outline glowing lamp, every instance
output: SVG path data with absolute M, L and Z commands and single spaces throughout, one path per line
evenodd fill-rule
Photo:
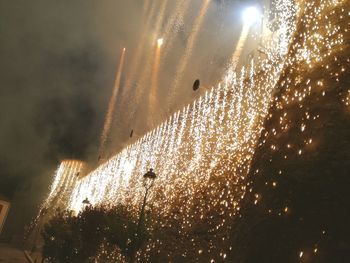
M 259 20 L 261 16 L 261 14 L 258 8 L 254 6 L 250 6 L 252 7 L 247 7 L 243 12 L 242 17 L 245 24 L 250 26 L 257 22 Z

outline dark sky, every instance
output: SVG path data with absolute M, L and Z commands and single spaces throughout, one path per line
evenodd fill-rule
M 0 0 L 0 195 L 12 200 L 17 208 L 38 205 L 46 193 L 54 171 L 61 159 L 70 158 L 88 160 L 96 159 L 101 130 L 118 63 L 120 49 L 126 45 L 128 51 L 126 61 L 130 61 L 130 57 L 138 42 L 142 24 L 141 17 L 143 1 L 139 0 L 62 0 L 58 1 L 38 0 Z M 225 66 L 225 59 L 230 57 L 240 26 L 234 18 L 236 10 L 227 8 L 228 1 L 212 1 L 189 67 L 184 78 L 185 83 L 182 94 L 186 95 L 183 101 L 173 103 L 174 109 L 193 99 L 190 95 L 193 79 L 203 75 L 203 83 L 208 87 L 216 83 Z M 166 65 L 176 65 L 176 60 L 183 49 L 196 13 L 202 1 L 193 1 L 183 24 L 183 31 L 177 32 L 177 42 L 161 70 L 160 91 L 165 97 L 170 77 L 174 75 L 173 68 Z M 120 130 L 124 133 L 124 127 L 116 127 L 111 136 L 116 147 L 112 149 L 113 153 L 125 143 Z M 122 119 L 127 119 L 130 111 L 127 107 L 117 105 L 117 124 Z M 165 17 L 170 17 L 174 1 L 170 0 Z M 142 135 L 142 131 L 136 131 L 137 135 Z M 150 128 L 141 123 L 145 130 Z M 143 112 L 142 107 L 136 112 Z

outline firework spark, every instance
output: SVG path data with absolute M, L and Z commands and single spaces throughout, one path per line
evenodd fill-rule
M 185 49 L 177 67 L 176 73 L 173 84 L 170 91 L 168 104 L 173 100 L 176 89 L 178 86 L 183 76 L 189 60 L 191 56 L 192 52 L 193 49 L 205 17 L 207 13 L 209 4 L 210 4 L 211 0 L 204 0 L 204 1 L 197 17 L 193 25 L 191 33 L 189 36 Z
M 148 116 L 153 119 L 153 118 L 156 113 L 156 109 L 158 108 L 159 110 L 160 106 L 157 104 L 158 84 L 159 72 L 160 60 L 161 52 L 161 48 L 163 44 L 163 38 L 159 38 L 157 41 L 157 45 L 154 59 L 152 68 L 151 85 L 148 102 L 149 108 Z M 154 125 L 154 121 L 151 121 L 150 127 Z
M 139 71 L 140 66 L 141 66 L 139 62 L 144 52 L 144 44 L 146 41 L 148 36 L 147 33 L 149 30 L 154 17 L 157 10 L 156 7 L 156 1 L 152 1 L 152 2 L 149 13 L 148 14 L 145 22 L 142 26 L 142 32 L 139 38 L 138 44 L 131 61 L 130 66 L 127 71 L 127 75 L 126 80 L 123 91 L 121 95 L 123 101 L 125 100 L 126 94 L 130 93 L 130 89 L 132 85 L 132 82 L 137 78 L 137 74 Z
M 231 60 L 231 65 L 229 65 L 233 68 L 236 68 L 238 62 L 243 50 L 249 33 L 250 27 L 250 25 L 249 24 L 245 24 L 243 27 L 240 37 L 238 41 L 234 52 L 233 53 Z
M 117 97 L 120 86 L 121 76 L 123 69 L 126 49 L 124 48 L 123 47 L 122 51 L 118 68 L 112 93 L 107 112 L 104 125 L 103 130 L 101 137 L 99 152 L 99 156 L 100 160 L 103 157 L 106 141 L 108 137 L 112 121 Z

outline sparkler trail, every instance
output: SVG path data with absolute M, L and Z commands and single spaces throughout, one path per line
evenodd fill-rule
M 151 120 L 150 126 L 152 127 L 154 124 L 154 116 L 156 113 L 155 109 L 160 109 L 160 107 L 157 103 L 158 84 L 159 72 L 159 68 L 161 52 L 161 48 L 163 44 L 163 39 L 159 38 L 161 39 L 158 39 L 157 44 L 152 71 L 151 82 L 151 86 L 149 94 L 148 104 L 149 108 L 148 117 L 152 119 Z
M 139 83 L 142 83 L 143 87 L 142 89 L 139 89 L 135 92 L 133 97 L 129 101 L 130 104 L 134 105 L 131 112 L 130 117 L 132 121 L 135 117 L 135 115 L 140 108 L 139 105 L 141 99 L 144 94 L 147 90 L 147 86 L 149 88 L 150 81 L 149 77 L 152 73 L 153 72 L 149 72 L 154 68 L 153 66 L 155 62 L 156 59 L 157 61 L 157 51 L 158 50 L 154 51 L 153 48 L 151 52 L 146 52 L 145 66 L 144 66 L 142 71 L 141 71 L 139 79 Z M 167 5 L 168 1 L 169 0 L 164 0 L 162 3 L 160 12 L 157 20 L 155 26 L 153 42 L 157 42 L 156 37 L 160 35 L 161 29 L 161 25 L 162 25 L 164 21 L 165 9 Z M 162 41 L 163 43 L 163 38 Z M 159 57 L 158 60 L 160 59 Z
M 108 137 L 109 134 L 112 121 L 117 97 L 120 86 L 121 76 L 123 69 L 126 49 L 124 47 L 121 54 L 121 55 L 119 64 L 117 72 L 113 89 L 107 112 L 100 143 L 99 154 L 99 158 L 103 157 L 106 141 Z
M 166 8 L 169 0 L 163 0 L 161 5 L 159 14 L 155 27 L 153 41 L 151 42 L 155 42 L 161 32 L 161 28 L 164 21 L 164 17 Z
M 135 79 L 139 79 L 144 80 L 145 76 L 143 76 L 147 74 L 147 66 L 143 67 L 143 71 L 139 72 L 139 69 L 141 65 L 140 61 L 142 56 L 146 52 L 146 65 L 150 64 L 149 60 L 153 57 L 149 53 L 144 51 L 145 44 L 152 21 L 156 11 L 156 5 L 157 1 L 153 1 L 152 4 L 151 9 L 145 24 L 143 27 L 142 34 L 134 56 L 133 57 L 125 85 L 122 97 L 125 98 L 125 94 L 130 94 L 130 88 L 132 83 Z M 168 0 L 162 2 L 160 14 L 157 19 L 155 27 L 156 29 L 154 33 L 153 41 L 154 43 L 156 38 L 159 33 L 163 20 L 165 12 L 165 10 Z M 133 103 L 139 99 L 137 98 Z M 135 96 L 138 97 L 136 92 Z
M 231 60 L 231 65 L 229 65 L 233 68 L 236 68 L 237 65 L 243 50 L 249 33 L 250 27 L 250 25 L 246 24 L 243 27 L 240 37 L 238 41 L 234 52 L 233 53 Z
M 148 16 L 146 21 L 142 26 L 142 32 L 138 42 L 137 48 L 132 57 L 132 60 L 130 64 L 130 68 L 128 70 L 126 80 L 123 91 L 121 96 L 122 98 L 123 103 L 124 102 L 126 98 L 126 94 L 130 94 L 131 93 L 130 89 L 133 81 L 138 78 L 137 77 L 138 73 L 141 66 L 140 63 L 142 55 L 143 57 L 144 51 L 144 43 L 146 42 L 147 36 L 147 32 L 149 32 L 150 26 L 156 11 L 156 1 L 152 1 L 152 2 Z
M 149 7 L 150 1 L 151 0 L 145 0 L 144 2 L 142 15 L 144 16 L 142 17 L 145 17 L 147 13 Z
M 183 21 L 184 19 L 185 14 L 191 2 L 192 1 L 185 0 L 181 0 L 183 1 L 177 1 L 174 13 L 168 21 L 167 25 L 165 27 L 165 31 L 163 35 L 164 39 L 166 39 L 164 50 L 162 56 L 163 57 L 165 58 L 170 50 L 171 50 L 173 45 L 175 41 L 174 40 L 177 35 L 177 32 L 173 32 L 175 26 L 175 30 L 179 26 L 179 22 Z
M 186 45 L 185 50 L 179 62 L 174 80 L 174 82 L 169 92 L 168 106 L 170 104 L 174 97 L 174 93 L 176 92 L 176 88 L 178 87 L 179 83 L 183 77 L 183 75 L 191 55 L 192 55 L 192 51 L 199 32 L 201 28 L 203 21 L 205 17 L 211 0 L 204 0 L 204 1 L 200 10 L 199 14 L 196 19 L 193 26 L 192 31 L 189 37 Z
M 68 203 L 74 187 L 78 182 L 82 175 L 85 169 L 86 165 L 85 163 L 77 160 L 62 160 L 55 173 L 49 192 L 48 196 L 42 204 L 40 208 L 37 216 L 27 230 L 26 237 L 27 242 L 33 244 L 37 243 L 38 239 L 41 235 L 44 228 L 44 224 L 56 214 L 58 210 L 66 209 Z
M 59 207 L 64 208 L 66 205 L 72 190 L 77 183 L 83 170 L 85 166 L 85 163 L 75 160 L 63 160 L 60 164 L 56 172 L 48 197 L 43 204 L 41 208 L 49 209 L 52 211 Z

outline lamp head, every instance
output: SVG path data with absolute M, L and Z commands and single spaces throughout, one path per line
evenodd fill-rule
M 145 175 L 144 173 L 144 177 L 143 175 L 144 179 L 150 179 L 154 180 L 156 178 L 156 174 L 154 173 L 152 168 L 150 168 L 150 169 Z
M 81 202 L 85 205 L 90 205 L 91 204 L 89 200 L 87 199 L 89 198 L 86 198 Z

